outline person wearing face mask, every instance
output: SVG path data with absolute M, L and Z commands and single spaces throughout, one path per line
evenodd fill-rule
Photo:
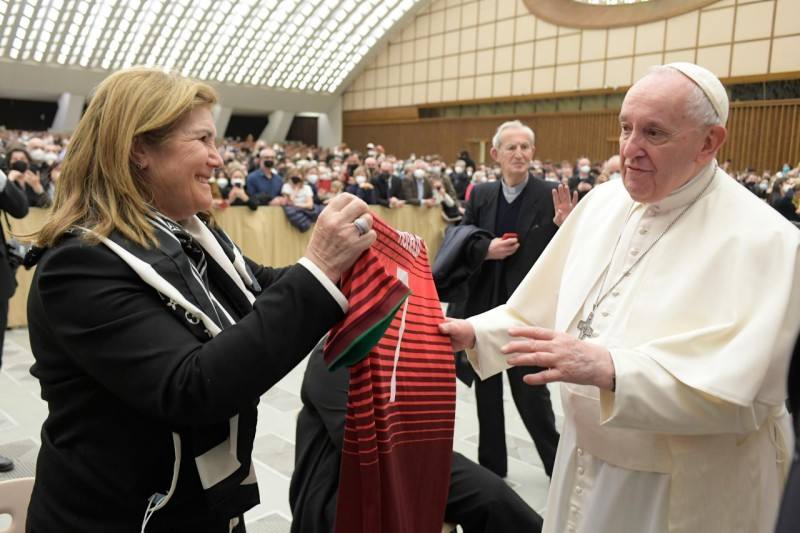
M 282 175 L 277 169 L 276 152 L 271 148 L 263 148 L 259 154 L 259 168 L 248 175 L 246 179 L 246 190 L 248 195 L 256 198 L 259 205 L 285 205 L 286 199 L 281 193 L 283 185 L 283 180 Z
M 365 202 L 370 205 L 375 205 L 377 202 L 377 192 L 374 186 L 367 177 L 368 170 L 364 167 L 360 166 L 355 169 L 352 177 L 345 189 L 346 192 L 354 195 Z
M 220 192 L 223 197 L 227 196 L 227 193 L 231 184 L 230 180 L 225 172 L 219 172 L 216 177 L 215 181 Z
M 467 188 L 465 195 L 465 200 L 468 201 L 470 200 L 471 194 L 475 186 L 481 183 L 486 183 L 488 180 L 485 170 L 478 170 L 471 174 L 470 178 L 470 182 Z
M 258 206 L 256 198 L 249 195 L 246 190 L 246 177 L 243 167 L 237 165 L 230 167 L 229 172 L 230 178 L 228 183 L 225 183 L 226 179 L 224 177 L 217 180 L 223 184 L 219 185 L 223 192 L 224 197 L 231 206 L 247 206 L 252 210 L 256 210 Z M 226 187 L 221 186 L 226 185 Z
M 303 178 L 306 184 L 311 188 L 312 192 L 313 204 L 321 206 L 322 202 L 319 196 L 319 168 L 315 166 L 309 166 L 304 173 Z
M 46 144 L 44 140 L 38 137 L 32 137 L 26 144 L 26 148 L 29 155 L 29 164 L 36 166 L 41 167 L 45 161 L 46 152 L 45 149 Z
M 44 161 L 46 157 L 46 152 L 41 148 L 37 148 L 29 150 L 31 157 L 35 162 L 40 163 Z
M 393 165 L 390 161 L 384 160 L 380 165 L 378 174 L 371 181 L 376 193 L 375 203 L 391 208 L 400 207 L 405 203 L 403 194 L 402 179 L 395 174 L 395 170 Z
M 226 184 L 228 180 L 225 176 L 224 171 L 220 168 L 214 170 L 214 175 L 209 178 L 208 182 L 211 190 L 212 202 L 212 209 L 225 209 L 229 205 L 222 193 L 220 186 L 219 181 L 223 179 L 223 184 Z
M 470 177 L 466 171 L 466 163 L 460 159 L 454 164 L 453 172 L 450 177 L 452 181 L 459 200 L 465 200 L 466 192 L 468 186 L 470 182 Z
M 575 168 L 575 172 L 571 178 L 569 178 L 568 183 L 571 191 L 586 192 L 588 192 L 594 184 L 594 178 L 591 174 L 591 169 L 590 160 L 585 157 L 581 157 L 578 161 L 578 163 Z M 588 184 L 588 187 L 585 185 L 578 190 L 579 184 Z
M 302 209 L 312 209 L 314 204 L 313 201 L 313 192 L 310 186 L 304 182 L 303 178 L 298 173 L 294 173 L 290 177 L 288 182 L 284 184 L 281 192 L 287 199 L 287 204 Z
M 603 173 L 608 176 L 609 182 L 621 178 L 620 167 L 620 158 L 617 153 L 609 158 L 606 162 L 604 166 Z
M 26 149 L 18 146 L 10 149 L 6 156 L 7 170 L 6 170 L 8 178 L 17 186 L 23 190 L 29 206 L 34 207 L 48 207 L 51 203 L 45 187 L 45 181 L 42 177 L 42 173 L 39 166 L 34 164 L 32 158 L 29 154 Z
M 767 200 L 770 205 L 788 220 L 793 221 L 800 221 L 800 215 L 797 214 L 793 201 L 795 190 L 794 184 L 789 178 L 781 176 L 776 179 L 773 184 L 771 189 L 768 194 Z
M 59 160 L 58 152 L 60 151 L 60 147 L 57 145 L 48 145 L 45 152 L 44 157 L 44 163 L 47 164 L 48 168 L 52 168 Z
M 426 171 L 418 167 L 413 170 L 411 179 L 404 180 L 403 185 L 403 192 L 406 202 L 411 205 L 423 205 L 431 207 L 436 205 L 433 195 L 433 190 L 431 182 L 427 175 Z

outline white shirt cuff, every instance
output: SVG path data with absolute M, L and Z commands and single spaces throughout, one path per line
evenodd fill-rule
M 0 171 L 0 193 L 4 190 L 6 185 L 8 181 L 8 179 L 5 173 L 1 170 Z
M 345 313 L 348 311 L 349 305 L 347 299 L 334 283 L 324 274 L 320 268 L 315 265 L 312 261 L 305 257 L 301 257 L 297 263 L 303 266 L 317 279 L 336 301 Z

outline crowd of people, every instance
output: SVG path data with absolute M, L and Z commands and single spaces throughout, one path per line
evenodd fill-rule
M 442 209 L 442 218 L 451 223 L 459 223 L 464 212 L 463 206 L 476 184 L 496 181 L 500 176 L 500 168 L 493 160 L 477 164 L 466 150 L 449 158 L 437 154 L 409 155 L 404 159 L 388 152 L 379 144 L 370 143 L 363 149 L 351 148 L 344 144 L 327 150 L 298 143 L 269 143 L 249 137 L 245 140 L 225 138 L 217 145 L 224 164 L 215 171 L 211 181 L 215 208 L 221 209 L 231 206 L 292 206 L 313 211 L 343 192 L 353 194 L 369 205 L 381 205 L 392 208 L 408 204 Z M 24 191 L 30 207 L 50 207 L 61 171 L 61 164 L 69 144 L 69 135 L 56 135 L 46 132 L 0 130 L 0 166 L 11 181 Z M 732 160 L 725 160 L 720 166 L 740 183 L 792 221 L 800 221 L 800 164 L 784 163 L 780 169 L 734 168 Z M 595 186 L 620 177 L 619 155 L 613 155 L 607 160 L 592 160 L 584 155 L 571 160 L 533 159 L 530 164 L 530 176 L 547 181 L 566 184 L 582 198 Z

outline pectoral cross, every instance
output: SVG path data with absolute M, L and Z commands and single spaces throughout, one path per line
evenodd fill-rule
M 593 329 L 591 326 L 594 314 L 592 310 L 585 320 L 580 320 L 577 327 L 580 332 L 579 339 L 582 340 L 588 337 L 592 337 L 594 333 Z

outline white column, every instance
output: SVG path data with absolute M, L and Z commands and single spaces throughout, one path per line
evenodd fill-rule
M 318 144 L 320 148 L 331 148 L 342 143 L 342 96 L 339 96 L 334 105 L 325 113 L 318 114 Z
M 289 111 L 278 110 L 270 113 L 269 117 L 269 121 L 266 127 L 261 134 L 259 139 L 271 143 L 281 143 L 285 141 L 288 132 L 291 126 L 294 117 L 294 113 Z
M 224 138 L 232 113 L 232 107 L 225 107 L 218 104 L 213 106 L 212 113 L 217 133 L 217 138 Z
M 58 109 L 50 129 L 55 133 L 71 133 L 77 126 L 82 114 L 84 105 L 86 100 L 85 96 L 71 93 L 62 93 L 58 102 Z

